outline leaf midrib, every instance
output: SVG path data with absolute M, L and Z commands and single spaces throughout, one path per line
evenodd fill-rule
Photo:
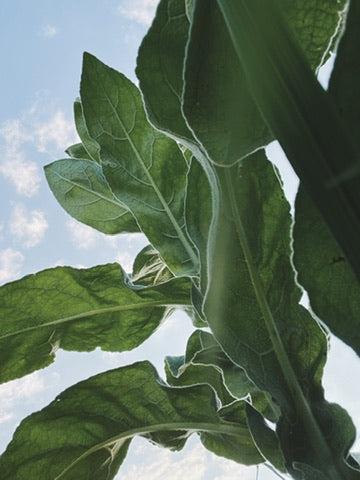
M 145 303 L 135 303 L 104 308 L 100 308 L 95 310 L 91 310 L 74 315 L 60 318 L 56 320 L 20 329 L 0 336 L 0 340 L 24 333 L 42 328 L 50 327 L 68 323 L 101 314 L 106 314 L 123 311 L 136 310 L 140 310 L 155 307 L 160 307 L 177 306 L 180 308 L 190 306 L 190 301 L 186 304 L 182 298 L 178 303 L 175 299 L 171 304 L 163 301 L 153 301 Z
M 124 441 L 138 435 L 167 431 L 183 431 L 181 430 L 196 432 L 200 432 L 215 433 L 236 436 L 244 436 L 249 437 L 249 432 L 247 427 L 229 423 L 225 424 L 205 422 L 175 422 L 173 423 L 162 423 L 156 424 L 146 427 L 141 427 L 128 430 L 106 440 L 92 447 L 82 454 L 60 473 L 54 480 L 58 480 L 65 477 L 63 476 L 78 463 L 97 451 L 103 448 L 109 447 L 119 441 Z
M 121 119 L 115 106 L 114 106 L 104 88 L 103 89 L 104 94 L 124 134 L 132 149 L 137 160 L 145 174 L 168 217 L 172 225 L 175 230 L 180 241 L 194 266 L 197 266 L 198 262 L 197 258 L 191 246 L 187 240 L 181 228 L 177 222 L 173 214 L 163 196 L 154 179 L 146 167 L 144 162 L 139 152 Z

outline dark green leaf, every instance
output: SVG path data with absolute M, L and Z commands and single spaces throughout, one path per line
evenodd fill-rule
M 147 121 L 139 91 L 126 77 L 105 65 L 89 54 L 85 54 L 81 84 L 81 95 L 83 110 L 89 132 L 101 147 L 100 154 L 104 175 L 116 197 L 131 210 L 140 227 L 160 254 L 174 274 L 194 274 L 198 272 L 198 259 L 193 246 L 185 231 L 184 218 L 184 199 L 186 184 L 187 164 L 179 148 L 175 142 L 151 127 Z
M 209 237 L 209 231 L 212 219 L 212 196 L 209 181 L 200 163 L 193 158 L 188 174 L 188 178 L 185 203 L 185 218 L 187 230 L 199 253 L 200 263 L 200 272 L 201 290 L 205 293 L 207 281 L 207 256 Z
M 286 473 L 285 460 L 279 444 L 279 440 L 275 432 L 267 426 L 262 415 L 247 403 L 246 408 L 246 413 L 248 425 L 255 444 L 256 444 L 259 450 L 266 459 L 276 468 L 280 471 Z
M 290 429 L 294 434 L 294 442 L 300 441 L 303 449 L 288 449 L 285 456 L 288 468 L 295 461 L 304 461 L 315 468 L 320 466 L 332 480 L 354 478 L 344 461 L 342 449 L 334 448 L 334 439 L 343 437 L 320 421 L 317 408 L 329 411 L 328 405 L 324 400 L 320 381 L 327 348 L 326 335 L 308 312 L 298 304 L 301 293 L 294 280 L 294 273 L 290 259 L 290 223 L 289 207 L 284 197 L 276 172 L 260 151 L 241 162 L 239 166 L 231 169 L 219 170 L 219 179 L 227 200 L 220 212 L 214 247 L 211 256 L 210 283 L 204 306 L 208 322 L 221 346 L 234 363 L 243 368 L 259 389 L 269 393 L 280 406 L 282 412 L 281 421 L 289 424 L 287 435 L 279 435 L 282 450 L 289 441 Z
M 200 436 L 202 442 L 207 449 L 218 455 L 235 461 L 245 465 L 251 465 L 263 463 L 264 459 L 257 449 L 254 448 L 253 440 L 249 437 L 244 437 L 236 436 L 231 437 L 217 432 L 203 432 Z M 219 410 L 219 416 L 225 421 L 234 422 L 241 426 L 247 425 L 245 409 L 246 403 L 243 401 L 237 401 L 229 405 L 224 407 Z
M 194 142 L 193 136 L 186 123 L 181 111 L 181 100 L 183 88 L 183 66 L 186 44 L 188 36 L 189 24 L 184 0 L 161 0 L 151 27 L 143 40 L 138 53 L 136 73 L 140 81 L 140 88 L 144 96 L 145 104 L 149 119 L 152 124 L 183 142 Z
M 45 167 L 45 172 L 48 183 L 53 193 L 60 204 L 69 214 L 79 221 L 88 225 L 106 234 L 113 234 L 127 232 L 138 232 L 139 228 L 134 218 L 127 208 L 114 196 L 102 172 L 100 165 L 92 161 L 83 159 L 66 159 L 59 160 Z
M 185 82 L 183 110 L 188 123 L 199 141 L 205 149 L 211 160 L 218 164 L 231 164 L 263 145 L 269 143 L 272 138 L 263 120 L 246 84 L 245 76 L 236 55 L 221 14 L 215 0 L 202 0 L 196 2 L 185 64 Z
M 360 286 L 343 253 L 304 188 L 300 188 L 296 197 L 295 210 L 294 243 L 294 264 L 298 272 L 298 281 L 307 291 L 312 309 L 333 333 L 349 345 L 360 355 Z
M 164 385 L 149 362 L 142 362 L 133 365 L 106 372 L 79 383 L 59 395 L 49 406 L 25 419 L 17 430 L 12 441 L 0 460 L 1 480 L 45 479 L 64 480 L 109 480 L 113 479 L 126 454 L 129 443 L 135 435 L 141 435 L 163 446 L 178 450 L 183 446 L 188 436 L 195 431 L 211 432 L 214 437 L 219 437 L 223 445 L 218 454 L 229 457 L 227 445 L 236 445 L 242 450 L 235 452 L 238 459 L 252 464 L 263 461 L 253 444 L 245 422 L 235 423 L 222 418 L 222 413 L 218 414 L 214 395 L 209 387 L 172 388 Z
M 340 117 L 343 122 L 350 137 L 357 151 L 357 160 L 353 164 L 344 155 L 339 162 L 343 166 L 343 170 L 337 179 L 339 183 L 345 183 L 347 189 L 350 193 L 355 202 L 355 207 L 359 207 L 360 173 L 360 162 L 359 158 L 360 146 L 359 127 L 360 129 L 360 91 L 359 87 L 360 79 L 359 57 L 360 39 L 359 25 L 360 19 L 360 9 L 359 2 L 355 1 L 351 1 L 347 18 L 346 29 L 340 43 L 330 81 L 329 86 L 329 93 L 336 106 Z
M 328 97 L 314 76 L 304 56 L 275 6 L 276 1 L 269 1 L 265 10 L 263 0 L 249 0 L 242 2 L 235 0 L 217 0 L 222 12 L 239 59 L 246 75 L 247 83 L 258 106 L 269 127 L 280 143 L 288 158 L 314 202 L 317 206 L 349 260 L 356 273 L 360 279 L 360 211 L 360 186 L 354 188 L 353 182 L 342 181 L 349 171 L 358 170 L 359 163 L 358 156 L 342 123 Z
M 86 125 L 80 98 L 77 98 L 74 103 L 74 115 L 76 128 L 79 136 L 82 142 L 84 148 L 88 154 L 91 159 L 100 164 L 100 159 L 99 155 L 100 147 L 98 143 L 94 139 L 90 137 L 87 126 Z
M 68 267 L 59 267 L 28 276 L 0 287 L 0 312 L 2 328 L 0 338 L 0 378 L 2 382 L 22 376 L 50 364 L 54 360 L 56 349 L 61 348 L 66 350 L 89 351 L 99 347 L 108 351 L 121 351 L 133 349 L 147 339 L 169 313 L 169 308 L 173 305 L 188 305 L 190 301 L 190 281 L 184 278 L 177 278 L 155 287 L 133 287 L 117 263 L 87 269 L 76 269 Z

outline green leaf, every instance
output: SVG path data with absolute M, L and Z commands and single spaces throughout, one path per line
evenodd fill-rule
M 230 39 L 228 31 L 218 7 L 223 2 L 212 0 L 198 0 L 194 11 L 185 65 L 184 113 L 195 136 L 207 152 L 208 156 L 217 164 L 231 164 L 273 140 L 272 125 L 266 126 L 247 79 L 247 65 L 239 63 L 237 55 Z M 281 9 L 301 44 L 313 69 L 326 59 L 333 39 L 338 28 L 339 18 L 338 13 L 345 1 L 329 4 L 328 0 L 279 0 Z M 246 2 L 235 1 L 237 10 L 231 13 L 233 18 L 246 17 L 242 10 L 246 10 Z M 267 16 L 268 6 L 261 1 L 262 15 L 273 31 L 273 23 L 268 21 Z M 248 41 L 249 54 L 256 58 L 256 42 Z M 263 82 L 270 82 L 265 72 L 258 72 Z M 254 35 L 261 36 L 263 31 L 259 28 Z M 225 2 L 226 8 L 231 8 L 231 2 Z
M 262 455 L 278 470 L 285 473 L 287 472 L 285 465 L 285 459 L 279 444 L 279 440 L 275 432 L 267 426 L 262 415 L 247 403 L 246 408 L 246 413 L 249 429 L 254 441 Z
M 233 440 L 242 450 L 236 454 L 241 460 L 246 459 L 252 464 L 263 461 L 253 444 L 245 422 L 237 423 L 224 420 L 222 413 L 218 414 L 215 399 L 211 389 L 205 385 L 187 388 L 172 388 L 163 384 L 152 365 L 147 362 L 141 362 L 131 366 L 115 369 L 90 378 L 70 388 L 59 395 L 49 406 L 25 419 L 17 430 L 12 441 L 0 460 L 0 468 L 3 480 L 21 480 L 28 478 L 63 480 L 109 480 L 113 479 L 126 454 L 131 439 L 137 434 L 163 446 L 178 449 L 182 448 L 188 436 L 195 431 L 211 432 L 230 444 Z M 226 456 L 227 452 L 225 445 L 219 453 Z
M 359 31 L 360 11 L 359 2 L 351 0 L 347 16 L 346 29 L 341 39 L 337 53 L 333 70 L 330 79 L 328 91 L 337 108 L 340 117 L 355 147 L 357 152 L 360 152 L 360 139 L 359 135 L 360 123 L 360 91 L 359 87 L 360 79 L 360 70 L 358 67 L 358 54 L 360 46 L 360 35 Z M 360 162 L 359 160 L 352 166 L 348 164 L 339 180 L 346 182 L 348 189 L 352 191 L 354 198 L 358 198 L 357 195 L 360 188 Z M 346 158 L 342 158 L 341 161 L 346 167 Z
M 186 194 L 185 205 L 185 218 L 187 231 L 198 251 L 200 262 L 200 271 L 201 291 L 205 292 L 208 274 L 207 257 L 210 227 L 212 220 L 212 211 L 213 207 L 211 189 L 208 177 L 200 163 L 193 157 L 188 174 Z
M 295 209 L 295 223 L 293 232 L 294 240 L 294 264 L 298 274 L 298 280 L 308 293 L 311 307 L 318 317 L 328 326 L 331 331 L 354 349 L 356 353 L 360 356 L 360 286 L 343 253 L 321 216 L 303 187 L 300 187 L 296 198 Z
M 117 263 L 80 270 L 68 267 L 62 267 L 46 270 L 0 287 L 0 310 L 2 330 L 0 337 L 0 380 L 4 382 L 22 376 L 52 363 L 57 349 L 81 351 L 90 351 L 98 347 L 108 351 L 121 351 L 133 349 L 149 337 L 174 306 L 190 304 L 190 281 L 185 278 L 177 278 L 154 287 L 133 286 Z
M 188 6 L 185 6 L 185 0 L 161 0 L 157 9 L 156 15 L 150 28 L 142 42 L 138 53 L 136 73 L 139 79 L 139 85 L 144 97 L 147 114 L 151 123 L 156 127 L 174 137 L 179 141 L 186 144 L 195 142 L 193 136 L 186 123 L 181 110 L 181 100 L 183 88 L 183 65 L 188 34 L 190 24 L 187 15 Z
M 254 444 L 251 437 L 241 436 L 231 437 L 220 432 L 201 432 L 200 437 L 202 442 L 205 447 L 217 455 L 233 460 L 244 465 L 251 465 L 263 463 L 264 459 L 257 449 L 254 449 Z M 246 414 L 245 412 L 246 402 L 242 401 L 237 401 L 218 410 L 218 415 L 225 421 L 235 423 L 242 426 L 246 425 Z
M 293 439 L 301 441 L 303 449 L 289 449 L 286 453 L 287 468 L 295 461 L 304 461 L 316 468 L 320 464 L 331 480 L 355 478 L 344 461 L 341 449 L 333 448 L 333 441 L 337 434 L 321 422 L 314 401 L 326 411 L 329 405 L 324 401 L 320 382 L 327 346 L 325 334 L 306 309 L 298 304 L 301 293 L 295 282 L 290 257 L 290 230 L 291 222 L 288 205 L 285 199 L 275 170 L 261 151 L 246 159 L 237 167 L 219 170 L 219 181 L 224 193 L 225 202 L 220 213 L 216 233 L 214 250 L 210 253 L 211 257 L 210 283 L 204 306 L 207 319 L 216 339 L 233 362 L 243 368 L 259 389 L 268 392 L 280 407 L 282 412 L 280 421 L 289 423 L 287 435 L 279 436 L 283 451 L 293 432 L 297 431 Z
M 183 96 L 183 110 L 187 121 L 197 139 L 206 151 L 209 158 L 217 164 L 231 164 L 263 145 L 269 143 L 272 137 L 265 124 L 247 86 L 244 74 L 236 55 L 221 14 L 215 0 L 196 1 L 187 50 L 184 74 L 185 78 L 185 86 Z
M 357 188 L 342 179 L 351 171 L 358 169 L 359 162 L 357 153 L 351 142 L 347 132 L 328 97 L 314 76 L 301 51 L 276 7 L 276 1 L 268 1 L 266 10 L 262 0 L 249 0 L 242 2 L 217 0 L 225 20 L 240 63 L 246 74 L 247 83 L 260 110 L 269 127 L 281 145 L 297 174 L 320 211 L 349 260 L 356 274 L 360 277 L 360 211 L 357 207 L 360 203 L 360 188 L 357 177 Z
M 69 157 L 74 158 L 93 160 L 91 158 L 85 149 L 82 143 L 78 143 L 68 147 L 65 151 Z
M 83 159 L 63 159 L 50 164 L 45 167 L 45 172 L 48 183 L 57 200 L 66 211 L 77 220 L 90 226 L 106 234 L 113 234 L 127 232 L 138 232 L 139 228 L 134 218 L 127 208 L 114 196 L 102 172 L 100 165 L 92 161 Z
M 167 372 L 172 375 L 167 377 L 168 382 L 174 385 L 187 385 L 203 383 L 209 383 L 216 391 L 223 405 L 230 402 L 229 394 L 233 399 L 251 398 L 251 403 L 269 419 L 272 421 L 277 421 L 279 416 L 278 408 L 265 393 L 260 391 L 248 377 L 244 370 L 230 360 L 222 350 L 217 342 L 211 334 L 197 329 L 190 337 L 187 344 L 185 357 L 167 357 L 166 362 Z M 183 359 L 181 363 L 180 358 Z
M 160 254 L 172 272 L 178 274 L 195 274 L 198 270 L 198 259 L 193 246 L 185 231 L 184 218 L 184 199 L 186 184 L 187 165 L 179 148 L 175 142 L 151 127 L 148 122 L 143 107 L 140 92 L 126 77 L 105 65 L 89 54 L 85 53 L 84 58 L 81 85 L 81 95 L 83 110 L 89 133 L 100 145 L 100 154 L 103 171 L 111 189 L 117 198 L 131 210 L 140 227 Z
M 86 125 L 81 102 L 81 98 L 77 98 L 74 103 L 74 111 L 75 125 L 79 136 L 82 142 L 84 148 L 90 158 L 91 159 L 100 164 L 100 159 L 99 155 L 100 147 L 98 143 L 94 139 L 90 137 L 88 129 Z
M 313 70 L 318 69 L 327 59 L 331 51 L 335 48 L 335 44 L 342 32 L 342 26 L 347 0 L 338 0 L 334 2 L 330 2 L 327 0 L 277 0 L 277 3 L 284 17 L 295 36 L 309 64 Z

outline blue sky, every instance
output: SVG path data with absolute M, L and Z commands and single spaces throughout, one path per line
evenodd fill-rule
M 129 271 L 133 257 L 146 243 L 146 239 L 139 235 L 107 237 L 74 221 L 57 204 L 46 184 L 42 167 L 56 159 L 65 157 L 64 149 L 77 140 L 72 118 L 72 104 L 78 93 L 83 51 L 88 51 L 133 80 L 137 49 L 153 15 L 157 0 L 149 0 L 54 0 L 2 0 L 0 4 L 0 53 L 2 74 L 0 78 L 0 284 L 20 278 L 24 275 L 57 265 L 69 265 L 83 267 L 118 261 Z M 168 354 L 182 354 L 192 327 L 189 320 L 182 314 L 176 314 L 136 351 L 120 354 L 97 351 L 91 354 L 78 354 L 59 351 L 55 363 L 50 367 L 19 380 L 0 386 L 0 451 L 5 448 L 16 426 L 23 417 L 49 403 L 60 391 L 79 380 L 104 370 L 148 357 L 161 371 L 163 357 Z M 121 478 L 129 480 L 177 480 L 186 475 L 187 480 L 232 480 L 241 476 L 244 480 L 255 479 L 257 471 L 213 456 L 203 449 L 194 436 L 183 452 L 174 454 L 150 445 L 141 439 L 135 441 L 121 472 Z M 358 360 L 349 349 L 333 341 L 325 377 L 329 400 L 337 401 L 350 410 L 356 424 L 360 425 L 360 415 L 357 403 L 360 391 L 357 385 L 360 371 Z M 273 146 L 273 156 L 282 166 L 290 194 L 294 194 L 296 183 L 277 149 Z M 278 477 L 265 469 L 261 469 L 259 480 L 270 480 Z

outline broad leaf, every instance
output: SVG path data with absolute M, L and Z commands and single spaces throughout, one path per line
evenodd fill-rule
M 279 416 L 279 412 L 277 407 L 264 392 L 261 392 L 247 376 L 244 370 L 230 360 L 221 349 L 219 345 L 211 334 L 203 331 L 197 330 L 190 337 L 187 344 L 185 357 L 166 357 L 166 363 L 167 381 L 173 385 L 189 385 L 207 383 L 211 385 L 217 393 L 223 405 L 229 403 L 235 399 L 239 399 L 247 397 L 250 402 L 270 420 L 276 422 Z
M 211 254 L 210 284 L 205 302 L 205 311 L 208 322 L 218 342 L 234 363 L 245 369 L 246 373 L 259 389 L 269 392 L 283 410 L 280 424 L 288 425 L 287 435 L 279 435 L 282 449 L 286 448 L 285 456 L 288 470 L 294 461 L 302 461 L 316 467 L 326 459 L 329 478 L 355 478 L 346 464 L 343 453 L 348 447 L 348 437 L 338 433 L 342 429 L 346 431 L 352 428 L 351 420 L 347 417 L 342 424 L 332 417 L 332 410 L 324 400 L 320 382 L 327 345 L 325 334 L 308 312 L 298 304 L 301 293 L 294 280 L 294 273 L 290 260 L 290 223 L 289 207 L 284 197 L 276 172 L 261 151 L 242 161 L 238 167 L 219 171 L 219 178 L 226 195 L 217 230 L 214 250 Z M 335 448 L 336 440 L 346 438 L 341 448 Z M 294 433 L 294 445 L 289 439 L 291 428 Z M 330 418 L 323 424 L 322 411 Z M 301 439 L 302 448 L 295 444 Z M 338 430 L 331 429 L 335 424 Z
M 360 127 L 360 91 L 359 87 L 360 81 L 360 70 L 358 66 L 360 43 L 359 25 L 360 17 L 360 10 L 359 1 L 351 0 L 347 17 L 346 28 L 338 47 L 334 66 L 330 79 L 328 91 L 336 106 L 350 136 L 359 151 L 360 147 L 359 129 Z M 359 161 L 356 167 L 348 172 L 349 179 L 353 176 L 359 175 L 360 171 Z M 342 157 L 342 161 L 347 160 Z
M 304 188 L 300 188 L 296 197 L 295 210 L 294 243 L 294 264 L 298 273 L 299 283 L 304 286 L 309 296 L 311 307 L 318 317 L 328 326 L 331 331 L 354 349 L 360 356 L 360 286 L 343 253 Z
M 285 461 L 284 456 L 280 447 L 279 440 L 276 434 L 265 422 L 261 414 L 248 404 L 246 406 L 246 413 L 249 429 L 254 441 L 262 455 L 277 469 L 282 472 L 286 472 Z
M 220 432 L 201 432 L 200 437 L 203 444 L 206 448 L 216 454 L 216 455 L 224 457 L 245 465 L 252 465 L 261 463 L 265 460 L 258 450 L 254 450 L 253 446 L 254 444 L 252 438 L 241 436 L 233 436 L 225 435 Z M 246 416 L 245 409 L 247 404 L 243 401 L 236 401 L 231 404 L 221 408 L 218 412 L 220 418 L 225 421 L 237 424 L 242 426 L 246 424 Z
M 213 0 L 197 0 L 193 18 L 185 65 L 184 112 L 188 123 L 197 138 L 213 161 L 218 164 L 231 164 L 271 141 L 275 132 L 271 133 L 272 125 L 266 125 L 248 83 L 246 63 L 240 64 L 218 6 L 223 3 L 227 6 L 232 3 Z M 278 0 L 281 9 L 304 50 L 313 69 L 319 66 L 327 56 L 338 28 L 339 12 L 346 2 L 332 2 L 330 6 L 328 0 Z M 249 23 L 245 18 L 246 2 L 235 0 L 238 10 L 231 12 L 232 18 Z M 256 41 L 251 40 L 246 46 L 251 56 L 256 59 L 258 54 Z M 261 1 L 262 14 L 272 30 L 277 27 L 267 18 L 268 6 Z M 269 82 L 266 72 L 258 72 L 263 82 Z M 261 37 L 263 30 L 254 28 L 252 34 Z M 275 110 L 278 102 L 269 93 Z M 247 41 L 242 39 L 242 45 Z
M 207 269 L 207 264 L 208 260 L 207 256 L 209 238 L 209 232 L 212 219 L 213 199 L 209 180 L 200 163 L 193 158 L 191 164 L 188 174 L 188 178 L 185 203 L 185 214 L 186 228 L 190 236 L 198 251 L 200 262 L 200 272 L 201 290 L 205 292 L 208 274 Z
M 142 42 L 138 53 L 136 73 L 139 79 L 140 88 L 143 94 L 147 113 L 151 123 L 158 128 L 186 144 L 195 142 L 193 136 L 186 123 L 181 110 L 181 100 L 183 88 L 183 64 L 190 23 L 186 14 L 185 0 L 161 0 L 157 9 L 156 15 L 151 27 Z
M 252 94 L 269 127 L 280 143 L 288 158 L 314 202 L 317 206 L 349 260 L 356 274 L 360 277 L 360 211 L 357 207 L 360 203 L 360 189 L 341 181 L 351 168 L 358 168 L 358 155 L 350 140 L 349 135 L 323 89 L 316 80 L 308 64 L 276 6 L 277 1 L 268 1 L 266 10 L 262 0 L 249 0 L 242 2 L 235 0 L 217 0 L 225 20 L 240 63 L 246 74 L 246 79 Z
M 64 209 L 72 216 L 79 221 L 88 225 L 106 234 L 113 234 L 127 232 L 138 232 L 139 228 L 134 218 L 127 208 L 118 200 L 112 192 L 102 172 L 100 165 L 90 160 L 80 159 L 66 159 L 59 160 L 45 167 L 45 172 L 48 183 L 57 200 Z
M 211 160 L 218 164 L 231 164 L 258 148 L 270 142 L 272 137 L 264 122 L 247 86 L 244 73 L 238 60 L 223 19 L 215 0 L 202 0 L 196 2 L 187 51 L 184 74 L 185 82 L 183 98 L 183 110 L 189 125 Z
M 243 417 L 236 423 L 223 418 L 222 412 L 218 413 L 214 395 L 209 387 L 172 388 L 165 385 L 158 377 L 152 365 L 147 362 L 140 363 L 106 372 L 79 383 L 60 394 L 49 406 L 25 419 L 17 430 L 12 441 L 0 460 L 0 468 L 3 480 L 21 480 L 28 478 L 67 480 L 112 480 L 126 455 L 130 440 L 137 434 L 163 446 L 178 449 L 182 448 L 188 436 L 195 431 L 208 432 L 209 442 L 212 438 L 219 439 L 217 453 L 229 457 L 229 449 L 237 445 L 237 460 L 251 464 L 263 461 L 252 441 Z
M 163 258 L 172 272 L 179 274 L 195 274 L 198 270 L 198 259 L 193 246 L 185 231 L 184 218 L 184 199 L 186 184 L 187 164 L 179 148 L 175 142 L 151 127 L 146 118 L 139 90 L 126 77 L 105 65 L 87 52 L 84 56 L 81 84 L 81 99 L 87 127 L 91 136 L 101 146 L 100 154 L 103 171 L 111 189 L 117 198 L 131 210 L 140 227 Z
M 81 98 L 77 98 L 74 103 L 74 115 L 76 128 L 79 136 L 82 142 L 84 148 L 90 158 L 95 162 L 100 163 L 100 159 L 99 155 L 100 147 L 94 139 L 90 137 L 88 129 L 86 125 L 81 102 Z
M 148 338 L 168 314 L 172 305 L 188 305 L 190 301 L 190 281 L 184 278 L 174 279 L 155 287 L 133 287 L 117 263 L 80 270 L 68 267 L 62 267 L 46 270 L 0 287 L 0 310 L 2 328 L 0 338 L 0 380 L 4 382 L 22 376 L 52 363 L 57 349 L 81 351 L 90 351 L 98 347 L 108 351 L 121 351 L 133 349 Z

